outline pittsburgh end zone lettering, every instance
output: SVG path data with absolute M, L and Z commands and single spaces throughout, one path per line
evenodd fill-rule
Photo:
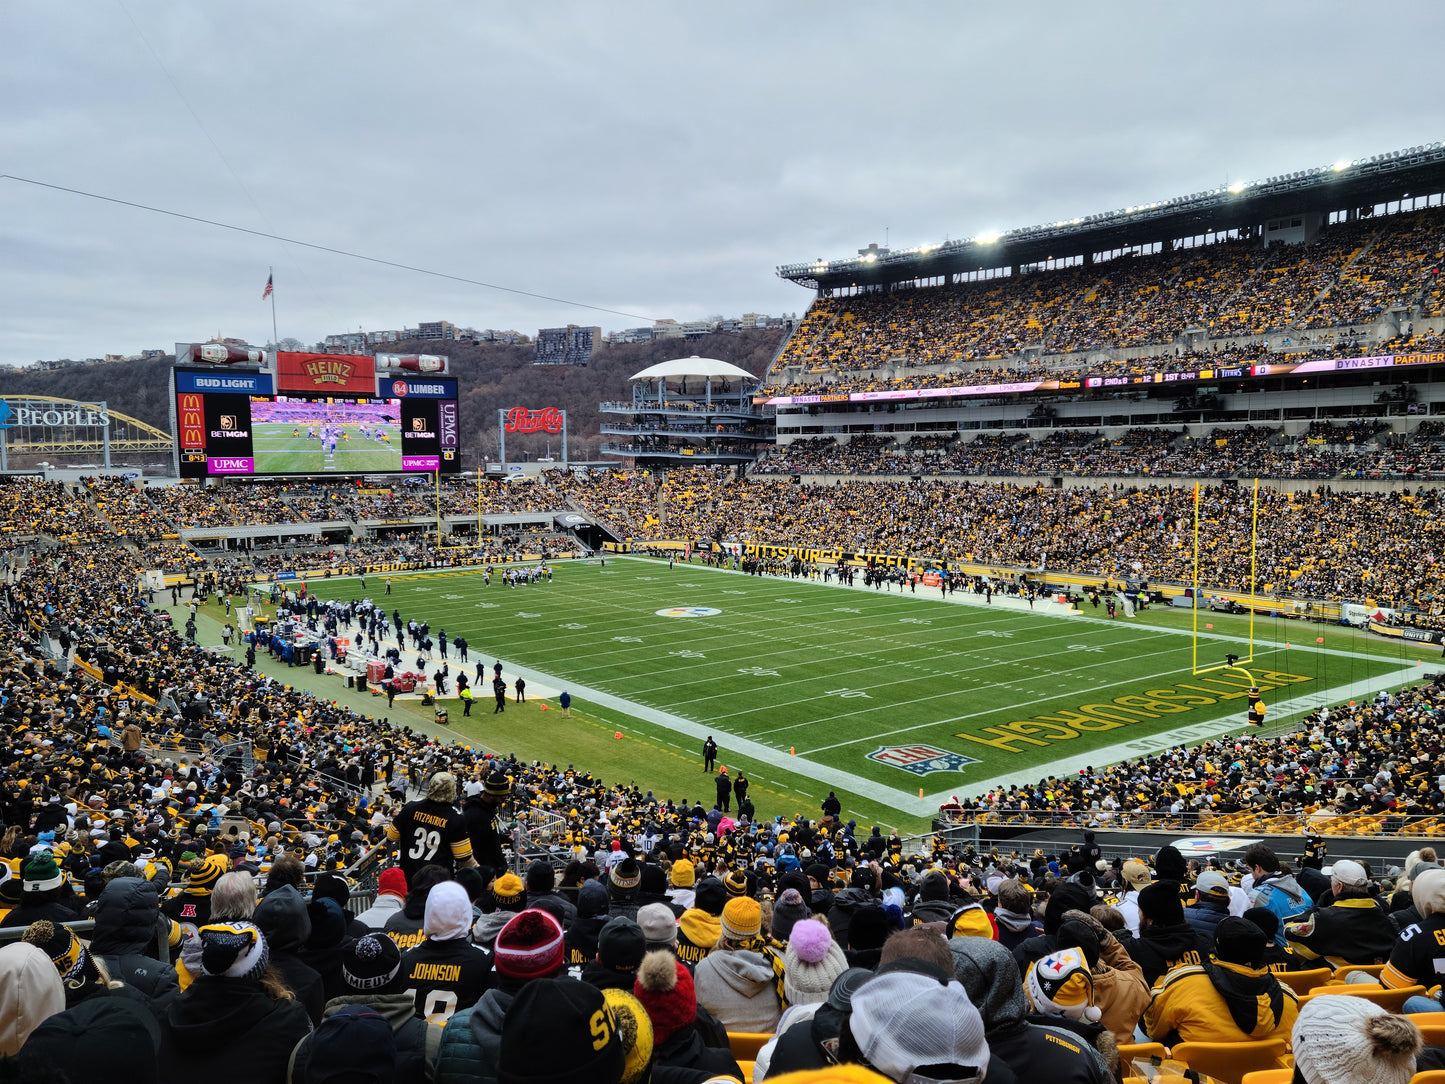
M 1120 728 L 1129 723 L 1192 711 L 1196 708 L 1247 697 L 1248 680 L 1236 675 L 1220 673 L 1199 678 L 1164 689 L 1155 689 L 1113 698 L 1110 702 L 1085 704 L 1073 709 L 1063 709 L 1029 718 L 981 728 L 981 733 L 957 733 L 959 737 L 1014 754 L 1024 752 L 1016 743 L 1045 747 L 1053 742 L 1078 738 L 1081 732 L 1100 732 Z M 1309 677 L 1268 670 L 1256 670 L 1256 675 L 1261 693 L 1283 686 L 1314 680 Z

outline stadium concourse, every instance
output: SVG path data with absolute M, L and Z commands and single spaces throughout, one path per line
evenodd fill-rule
M 904 1063 L 988 1064 L 988 1079 L 1035 1078 L 1042 1067 L 1093 1082 L 1129 1074 L 1134 1039 L 1167 1043 L 1178 1058 L 1230 1081 L 1219 1043 L 1262 1065 L 1308 1064 L 1338 1035 L 1410 1070 L 1439 1064 L 1403 1011 L 1423 1008 L 1437 963 L 1420 932 L 1445 923 L 1445 874 L 1423 846 L 1398 863 L 1332 862 L 1315 830 L 1368 827 L 1414 845 L 1445 810 L 1439 783 L 1441 688 L 1426 682 L 1312 714 L 1301 729 L 1161 750 L 1110 768 L 972 795 L 957 814 L 1068 827 L 1068 847 L 974 847 L 939 834 L 906 843 L 837 815 L 783 820 L 761 806 L 744 822 L 598 779 L 389 726 L 334 698 L 271 678 L 197 644 L 157 618 L 142 586 L 148 551 L 116 528 L 182 499 L 99 479 L 75 486 L 18 479 L 0 489 L 10 515 L 0 685 L 5 927 L 22 935 L 0 949 L 0 995 L 7 996 L 0 1050 L 24 1072 L 85 1081 L 124 1063 L 149 1080 L 191 1074 L 275 1082 L 329 1072 L 385 1081 L 566 1076 L 586 1064 L 589 1080 L 756 1078 L 825 1064 L 829 1028 L 871 1050 L 898 999 L 939 1006 L 937 970 L 954 978 L 946 1011 L 969 1026 L 948 1050 L 907 1046 Z M 566 493 L 608 518 L 678 515 L 702 523 L 714 498 L 744 530 L 804 533 L 867 515 L 874 544 L 910 542 L 907 504 L 876 502 L 851 514 L 802 488 L 759 483 L 737 492 L 710 476 L 645 479 L 621 475 L 550 479 L 512 500 L 547 504 Z M 1164 845 L 1133 862 L 1080 832 L 1143 823 L 1195 834 L 1257 831 L 1279 842 L 1209 868 Z M 1434 517 L 1382 498 L 1380 530 L 1400 544 L 1372 575 L 1382 597 L 1406 597 L 1433 582 L 1410 556 L 1431 543 Z M 206 593 L 223 594 L 256 578 L 255 554 L 221 551 L 180 561 Z M 243 521 L 249 500 L 276 501 L 274 489 L 230 487 L 198 506 Z M 321 560 L 343 574 L 370 555 L 365 545 L 287 553 L 293 565 Z M 1301 995 L 1337 966 L 1382 979 Z M 1354 585 L 1326 546 L 1309 583 Z M 1010 514 L 1042 530 L 1058 512 L 1035 499 Z M 412 540 L 407 564 L 429 568 L 453 556 Z M 994 540 L 959 522 L 957 546 Z M 596 1013 L 619 1024 L 594 1047 Z M 515 818 L 528 837 L 498 832 Z M 530 863 L 510 849 L 528 838 Z

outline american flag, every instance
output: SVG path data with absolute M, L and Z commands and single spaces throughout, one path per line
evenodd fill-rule
M 268 279 L 262 294 L 263 301 L 273 293 L 273 275 L 268 275 Z

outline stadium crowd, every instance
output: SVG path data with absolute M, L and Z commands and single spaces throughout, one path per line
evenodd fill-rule
M 1442 1062 L 1401 1010 L 1428 1007 L 1440 940 L 1418 934 L 1445 929 L 1445 872 L 1424 848 L 1396 871 L 1325 860 L 1319 839 L 1308 838 L 1298 867 L 1256 845 L 1236 865 L 1191 866 L 1167 846 L 1145 863 L 1107 854 L 1087 835 L 1068 853 L 1022 855 L 950 846 L 942 835 L 918 845 L 854 823 L 831 795 L 818 816 L 757 808 L 745 789 L 719 772 L 718 802 L 668 799 L 567 766 L 525 763 L 387 724 L 196 646 L 157 618 L 138 582 L 144 555 L 113 535 L 83 548 L 12 550 L 0 620 L 0 926 L 24 931 L 0 950 L 0 1053 L 19 1080 L 210 1078 L 265 1082 L 320 1080 L 562 1082 L 753 1080 L 840 1063 L 904 1084 L 925 1066 L 945 1079 L 1005 1082 L 1051 1076 L 1100 1084 L 1131 1074 L 1129 1044 L 1147 1038 L 1188 1054 L 1190 1043 L 1279 1039 L 1264 1061 L 1283 1065 L 1286 1042 L 1307 1084 L 1398 1078 Z M 1049 810 L 1097 828 L 1164 807 L 1184 818 L 1252 811 L 1293 819 L 1300 834 L 1348 813 L 1393 818 L 1445 811 L 1439 780 L 1441 691 L 1432 684 L 1314 715 L 1297 734 L 1247 737 L 971 799 L 962 814 L 1006 816 Z M 714 498 L 775 500 L 798 487 L 748 486 L 736 493 L 724 473 L 697 473 L 652 496 L 660 512 L 704 519 Z M 1301 996 L 1322 965 L 1367 968 L 1383 982 Z M 58 495 L 50 483 L 7 486 L 11 505 L 38 524 Z M 510 852 L 507 823 L 531 823 L 538 851 L 524 864 Z M 901 535 L 907 504 L 873 501 L 886 540 Z M 820 530 L 824 512 L 775 504 L 766 514 Z M 586 480 L 589 497 L 625 483 L 605 476 Z M 245 570 L 239 562 L 215 573 L 217 591 Z M 740 1033 L 771 1033 L 762 1048 L 742 1047 Z M 1210 495 L 1217 514 L 1238 514 L 1223 492 Z M 738 799 L 737 816 L 720 808 L 724 782 Z
M 775 375 L 792 368 L 814 374 L 870 370 L 895 363 L 911 366 L 961 365 L 1015 357 L 1030 346 L 1051 354 L 1173 343 L 1186 329 L 1204 329 L 1211 341 L 1323 328 L 1360 330 L 1395 306 L 1425 316 L 1441 307 L 1435 275 L 1445 214 L 1439 207 L 1327 226 L 1308 244 L 1259 247 L 1254 241 L 1234 241 L 1152 254 L 1128 255 L 1091 266 L 1035 271 L 962 284 L 817 300 L 769 372 Z M 1080 375 L 1141 375 L 1178 366 L 1178 360 L 1168 357 L 1114 363 L 1118 368 L 1042 370 L 1013 366 L 984 370 L 1003 380 L 1078 379 Z

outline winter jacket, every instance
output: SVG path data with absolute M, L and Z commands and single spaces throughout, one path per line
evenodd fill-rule
M 1043 935 L 1043 925 L 1030 915 L 1017 914 L 997 906 L 992 914 L 997 928 L 997 941 L 1012 952 L 1021 942 Z
M 579 915 L 565 934 L 568 965 L 584 965 L 593 963 L 597 954 L 597 938 L 602 928 L 612 916 L 606 912 L 595 915 Z
M 388 919 L 401 910 L 405 902 L 403 897 L 387 894 L 383 894 L 376 897 L 372 906 L 356 916 L 356 920 L 367 926 L 371 930 L 376 931 L 384 929 Z
M 1254 883 L 1249 892 L 1250 906 L 1263 906 L 1273 912 L 1280 920 L 1279 929 L 1274 940 L 1282 947 L 1286 945 L 1285 930 L 1285 921 L 1303 912 L 1311 906 L 1311 902 L 1292 875 L 1280 873 L 1270 875 Z
M 134 988 L 144 996 L 158 1014 L 181 992 L 175 967 L 145 954 L 156 946 L 160 918 L 159 903 L 155 886 L 146 880 L 126 877 L 113 879 L 102 891 L 95 916 L 89 952 L 103 962 L 112 978 Z
M 397 1050 L 397 1067 L 393 1078 L 394 1084 L 425 1084 L 439 1051 L 443 1026 L 426 1022 L 414 1016 L 414 999 L 404 992 L 394 993 L 353 993 L 327 1002 L 322 1017 L 330 1017 L 350 1005 L 363 1005 L 386 1018 L 392 1028 Z M 310 1035 L 296 1047 L 289 1081 L 305 1079 L 305 1071 L 309 1058 Z
M 735 1059 L 729 1050 L 706 1046 L 695 1028 L 685 1026 L 673 1033 L 669 1038 L 654 1048 L 654 1062 L 659 1065 L 701 1070 L 707 1073 L 709 1077 L 728 1076 L 743 1080 L 741 1071 Z
M 772 966 L 762 954 L 751 950 L 738 949 L 726 951 L 714 951 L 698 964 L 694 972 L 694 982 L 697 1000 L 722 1022 L 729 1032 L 773 1033 L 782 1011 Z
M 442 1035 L 433 1079 L 436 1084 L 496 1084 L 502 1023 L 516 994 L 493 987 L 472 1008 L 456 1012 L 447 1023 Z
M 1302 915 L 1284 925 L 1287 946 L 1305 959 L 1336 967 L 1352 964 L 1375 964 L 1387 962 L 1396 942 L 1397 933 L 1385 908 L 1372 897 L 1338 897 L 1327 905 Z
M 1150 984 L 1146 981 L 1142 970 L 1116 938 L 1110 936 L 1103 939 L 1100 945 L 1100 965 L 1092 971 L 1095 1003 L 1101 1010 L 1101 1022 L 1112 1034 L 1118 1043 L 1132 1043 L 1135 1028 L 1151 999 Z
M 577 918 L 577 908 L 574 902 L 566 896 L 554 891 L 547 892 L 526 892 L 527 908 L 537 907 L 539 900 L 550 897 L 560 902 L 565 915 L 561 923 L 565 932 Z M 635 914 L 631 917 L 635 918 Z
M 1012 954 L 1002 945 L 973 937 L 955 937 L 949 941 L 956 976 L 983 1018 L 990 1053 L 1008 1064 L 1020 1079 L 1048 1080 L 1051 1084 L 1106 1084 L 1113 1079 L 1110 1067 L 1104 1056 L 1088 1041 L 1061 1029 L 1027 1023 L 1027 1004 Z M 1102 1034 L 1112 1048 L 1112 1038 L 1106 1030 Z
M 1178 966 L 1197 965 L 1208 960 L 1213 950 L 1213 940 L 1206 938 L 1187 922 L 1166 926 L 1147 926 L 1136 939 L 1126 935 L 1118 939 L 1132 959 L 1139 964 L 1146 982 L 1152 987 L 1169 971 Z
M 694 907 L 695 903 L 695 889 L 691 886 L 684 888 L 674 886 L 668 889 L 667 894 L 669 904 L 679 916 L 685 911 Z
M 849 887 L 837 892 L 834 896 L 833 906 L 829 912 L 829 924 L 835 941 L 845 950 L 849 948 L 848 932 L 853 916 L 860 908 L 874 904 L 878 901 L 865 889 Z
M 299 953 L 311 933 L 311 923 L 304 898 L 294 886 L 288 884 L 275 889 L 263 898 L 255 909 L 253 920 L 265 936 L 269 947 L 271 964 L 279 971 L 298 1000 L 305 1008 L 313 1024 L 319 1023 L 326 1000 L 321 975 L 299 957 Z
M 1217 928 L 1222 919 L 1229 916 L 1229 908 L 1228 901 L 1209 898 L 1202 898 L 1195 904 L 1184 909 L 1185 919 L 1195 930 L 1208 939 L 1209 944 L 1213 944 Z
M 413 901 L 412 906 L 404 906 L 393 913 L 384 923 L 383 932 L 394 941 L 402 952 L 414 947 L 425 939 L 424 926 L 425 901 Z
M 1172 1046 L 1180 1041 L 1233 1042 L 1273 1039 L 1289 1040 L 1298 1012 L 1298 999 L 1291 989 L 1282 985 L 1268 969 L 1254 969 L 1221 961 L 1178 968 L 1167 975 L 1145 1014 L 1143 1028 L 1150 1038 Z
M 930 923 L 941 923 L 946 925 L 957 909 L 952 900 L 944 899 L 917 900 L 912 908 L 910 924 L 915 926 Z
M 256 981 L 202 976 L 192 983 L 186 992 L 172 1002 L 160 1018 L 161 1032 L 157 1080 L 225 1080 L 229 1084 L 279 1084 L 286 1080 L 287 1063 L 296 1045 L 312 1028 L 304 1006 L 292 999 L 272 999 Z

